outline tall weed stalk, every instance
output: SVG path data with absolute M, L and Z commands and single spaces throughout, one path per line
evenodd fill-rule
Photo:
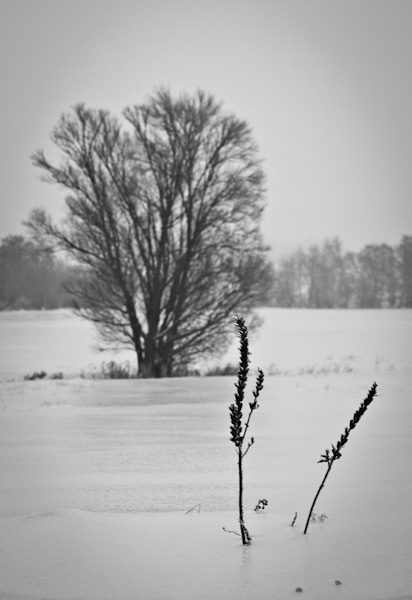
M 377 385 L 375 382 L 370 389 L 367 396 L 360 405 L 358 410 L 354 414 L 349 423 L 349 427 L 346 427 L 343 433 L 335 446 L 331 443 L 331 449 L 326 449 L 325 454 L 321 455 L 321 459 L 317 463 L 327 463 L 327 470 L 319 488 L 312 503 L 305 526 L 304 533 L 306 535 L 308 528 L 315 505 L 320 493 L 324 486 L 327 478 L 335 461 L 341 458 L 341 452 L 346 443 L 348 442 L 350 431 L 354 429 L 369 406 L 377 395 Z
M 249 351 L 248 330 L 243 317 L 237 314 L 234 319 L 240 341 L 239 352 L 240 353 L 237 380 L 235 384 L 236 392 L 234 396 L 235 402 L 229 406 L 231 426 L 230 427 L 231 441 L 235 445 L 238 462 L 239 492 L 238 500 L 239 510 L 239 519 L 242 542 L 245 546 L 251 543 L 251 538 L 244 522 L 243 497 L 243 460 L 250 448 L 254 443 L 254 439 L 252 436 L 245 449 L 244 445 L 252 414 L 259 406 L 257 401 L 260 393 L 263 388 L 264 374 L 262 370 L 258 369 L 255 387 L 253 391 L 253 399 L 249 404 L 249 412 L 245 423 L 242 422 L 243 416 L 243 406 L 249 369 Z

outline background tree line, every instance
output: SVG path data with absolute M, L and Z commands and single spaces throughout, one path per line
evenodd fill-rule
M 73 298 L 65 289 L 66 284 L 75 277 L 75 269 L 56 257 L 54 253 L 38 244 L 21 236 L 7 236 L 2 240 L 0 246 L 0 310 L 37 309 L 52 309 L 73 306 Z
M 274 282 L 270 302 L 270 306 L 313 308 L 397 308 L 412 307 L 412 236 L 404 234 L 398 246 L 393 247 L 386 244 L 368 244 L 358 253 L 344 251 L 340 240 L 336 238 L 327 240 L 321 245 L 312 245 L 307 250 L 299 249 L 286 256 L 280 258 L 274 268 Z
M 274 265 L 272 289 L 260 298 L 260 304 L 283 307 L 324 308 L 412 308 L 412 236 L 405 235 L 396 247 L 385 244 L 366 245 L 359 253 L 345 252 L 339 239 L 326 240 L 322 245 L 313 245 L 307 250 L 300 249 L 280 258 Z M 0 310 L 37 309 L 53 309 L 73 306 L 76 298 L 69 292 L 79 275 L 79 268 L 57 258 L 54 252 L 23 236 L 8 236 L 0 242 Z

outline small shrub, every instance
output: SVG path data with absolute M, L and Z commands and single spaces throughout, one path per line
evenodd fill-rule
M 329 517 L 324 513 L 320 514 L 322 515 L 317 515 L 316 513 L 312 513 L 311 518 L 311 522 L 321 522 L 323 523 Z
M 263 500 L 259 500 L 254 510 L 257 511 L 264 510 L 267 505 L 268 505 L 268 501 L 265 499 L 261 499 Z
M 101 366 L 101 372 L 104 379 L 127 379 L 136 377 L 136 373 L 131 366 L 129 362 L 121 363 L 117 363 L 114 361 L 110 361 L 108 362 L 103 362 Z
M 266 371 L 269 376 L 288 375 L 290 371 L 284 370 L 282 370 L 277 367 L 275 363 L 270 363 L 266 370 Z
M 102 362 L 99 368 L 97 367 L 93 367 L 88 371 L 81 371 L 81 377 L 85 379 L 128 379 L 137 377 L 137 370 L 127 361 L 124 363 L 117 363 L 114 361 L 110 361 L 106 362 Z
M 25 381 L 33 381 L 39 379 L 44 379 L 47 375 L 48 374 L 44 371 L 40 371 L 38 372 L 36 371 L 31 374 L 25 375 L 24 378 Z
M 64 376 L 62 372 L 58 372 L 51 374 L 50 377 L 51 380 L 61 380 L 65 377 Z
M 238 366 L 231 363 L 227 363 L 224 367 L 218 366 L 209 368 L 205 373 L 205 376 L 232 376 L 237 375 L 238 370 Z
M 320 366 L 315 365 L 311 365 L 304 367 L 299 367 L 297 374 L 300 375 L 312 375 L 316 376 L 323 375 L 327 375 L 346 374 L 354 372 L 354 368 L 347 360 L 343 359 L 341 361 L 329 362 L 327 364 Z

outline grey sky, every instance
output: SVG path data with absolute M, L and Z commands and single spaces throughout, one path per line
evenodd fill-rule
M 119 115 L 124 107 L 142 102 L 158 86 L 167 85 L 175 92 L 204 88 L 224 102 L 224 108 L 249 121 L 259 146 L 267 178 L 267 206 L 263 227 L 266 241 L 279 253 L 338 234 L 346 248 L 356 250 L 371 242 L 396 244 L 403 233 L 412 234 L 412 0 L 159 0 L 0 0 L 0 66 L 1 84 L 0 107 L 0 237 L 24 232 L 21 222 L 33 207 L 41 206 L 61 218 L 64 193 L 40 180 L 40 173 L 31 165 L 30 154 L 42 147 L 48 156 L 56 156 L 48 137 L 60 114 L 81 100 L 95 108 L 108 108 Z

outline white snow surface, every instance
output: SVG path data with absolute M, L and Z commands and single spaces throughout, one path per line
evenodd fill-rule
M 374 339 L 386 338 L 379 350 L 370 342 L 370 354 L 360 325 L 352 324 L 342 342 L 331 326 L 319 332 L 315 375 L 302 368 L 301 351 L 287 374 L 268 377 L 249 431 L 256 441 L 245 459 L 245 521 L 253 540 L 251 546 L 243 547 L 238 536 L 223 529 L 238 531 L 236 454 L 229 438 L 228 405 L 233 401 L 233 377 L 160 380 L 95 381 L 76 379 L 57 381 L 4 381 L 0 383 L 0 599 L 5 600 L 247 600 L 286 600 L 297 596 L 296 588 L 302 587 L 302 598 L 314 600 L 412 600 L 412 371 L 410 367 L 410 311 L 405 311 L 404 328 L 394 327 L 392 336 L 384 310 L 382 325 L 374 314 Z M 302 534 L 309 507 L 324 474 L 326 465 L 316 463 L 326 448 L 336 442 L 375 379 L 378 384 L 378 396 L 353 432 L 319 497 L 315 512 L 328 514 L 326 521 L 311 524 L 307 535 Z M 352 359 L 352 372 L 336 372 L 331 368 L 322 369 L 321 356 L 333 346 L 336 358 L 345 356 L 351 338 L 354 356 L 361 347 L 363 360 Z M 287 343 L 268 325 L 272 345 Z M 268 507 L 259 513 L 252 510 L 260 498 L 268 499 Z M 302 335 L 302 347 L 308 347 L 313 332 L 309 326 Z M 257 365 L 252 354 L 251 377 Z M 338 321 L 344 311 L 334 311 Z M 296 510 L 297 522 L 290 526 Z

